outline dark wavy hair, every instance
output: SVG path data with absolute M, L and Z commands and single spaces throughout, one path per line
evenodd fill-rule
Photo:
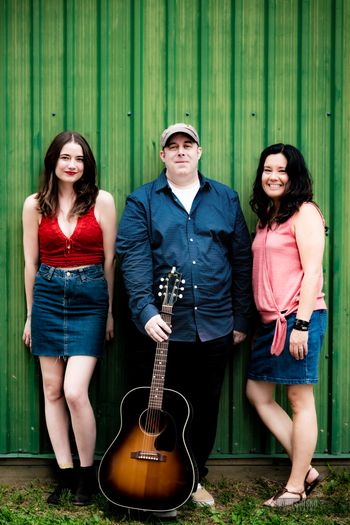
M 58 209 L 58 180 L 55 171 L 56 167 L 61 151 L 65 144 L 72 142 L 79 144 L 82 148 L 84 161 L 84 171 L 82 177 L 74 183 L 73 188 L 77 196 L 70 212 L 70 216 L 74 215 L 79 216 L 84 215 L 95 203 L 98 192 L 98 188 L 96 184 L 97 171 L 95 158 L 89 145 L 82 135 L 73 131 L 63 131 L 56 136 L 51 143 L 48 149 L 44 160 L 43 179 L 42 187 L 37 196 L 39 210 L 43 216 L 56 216 Z
M 277 214 L 273 220 L 278 223 L 284 223 L 298 210 L 303 202 L 309 202 L 313 200 L 312 181 L 303 156 L 297 148 L 291 145 L 279 143 L 269 146 L 262 151 L 259 162 L 253 187 L 253 192 L 249 202 L 252 209 L 257 215 L 259 219 L 261 228 L 270 222 L 273 209 L 273 204 L 262 188 L 262 175 L 266 158 L 270 155 L 282 153 L 287 160 L 286 172 L 289 178 L 289 182 L 285 194 L 282 196 Z

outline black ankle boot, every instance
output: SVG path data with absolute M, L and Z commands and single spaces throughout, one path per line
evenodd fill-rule
M 87 505 L 91 503 L 92 496 L 97 493 L 98 489 L 97 486 L 97 482 L 96 473 L 94 465 L 87 467 L 79 467 L 79 474 L 77 490 L 73 499 L 73 504 L 80 506 Z
M 49 495 L 47 499 L 47 503 L 56 505 L 59 504 L 60 498 L 64 492 L 68 492 L 73 493 L 76 487 L 74 469 L 72 468 L 65 469 L 58 469 L 58 483 L 54 491 Z

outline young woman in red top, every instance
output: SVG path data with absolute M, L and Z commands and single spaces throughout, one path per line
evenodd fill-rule
M 39 359 L 42 374 L 47 428 L 59 468 L 59 483 L 55 490 L 48 498 L 48 503 L 57 504 L 63 491 L 67 489 L 74 493 L 73 502 L 77 505 L 88 504 L 97 485 L 93 463 L 96 437 L 96 424 L 88 393 L 90 381 L 98 358 L 103 355 L 104 341 L 113 338 L 112 304 L 114 277 L 114 247 L 116 232 L 116 210 L 112 195 L 96 187 L 96 163 L 89 145 L 79 133 L 66 131 L 56 136 L 49 147 L 44 160 L 44 182 L 41 191 L 26 198 L 23 209 L 23 220 L 25 271 L 25 288 L 28 313 L 23 335 L 23 341 Z M 75 481 L 69 435 L 69 426 L 72 426 L 80 462 L 79 475 Z

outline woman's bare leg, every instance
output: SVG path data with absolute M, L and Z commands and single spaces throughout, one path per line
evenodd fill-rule
M 66 364 L 62 358 L 50 357 L 39 357 L 42 375 L 45 405 L 45 414 L 47 427 L 50 439 L 55 455 L 57 462 L 60 466 L 73 466 L 71 450 L 69 439 L 69 417 L 63 390 L 63 386 Z
M 95 419 L 89 396 L 89 387 L 92 375 L 96 366 L 97 358 L 88 356 L 74 356 L 69 358 L 66 369 L 64 384 L 64 391 L 67 404 L 70 412 L 73 430 L 80 460 L 80 466 L 84 467 L 91 466 L 94 461 L 94 455 L 96 440 L 96 426 Z

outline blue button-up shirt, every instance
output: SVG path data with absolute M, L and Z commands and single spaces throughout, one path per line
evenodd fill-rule
M 161 302 L 158 296 L 160 280 L 175 266 L 185 280 L 183 297 L 176 302 L 173 309 L 171 341 L 195 341 L 198 334 L 201 341 L 208 341 L 228 334 L 234 329 L 246 333 L 252 306 L 251 281 L 251 254 L 250 237 L 241 209 L 237 193 L 227 186 L 199 175 L 200 185 L 189 214 L 169 187 L 164 170 L 155 181 L 142 186 L 128 196 L 125 209 L 121 219 L 117 240 L 117 248 L 133 320 L 142 332 L 148 320 L 161 310 Z

